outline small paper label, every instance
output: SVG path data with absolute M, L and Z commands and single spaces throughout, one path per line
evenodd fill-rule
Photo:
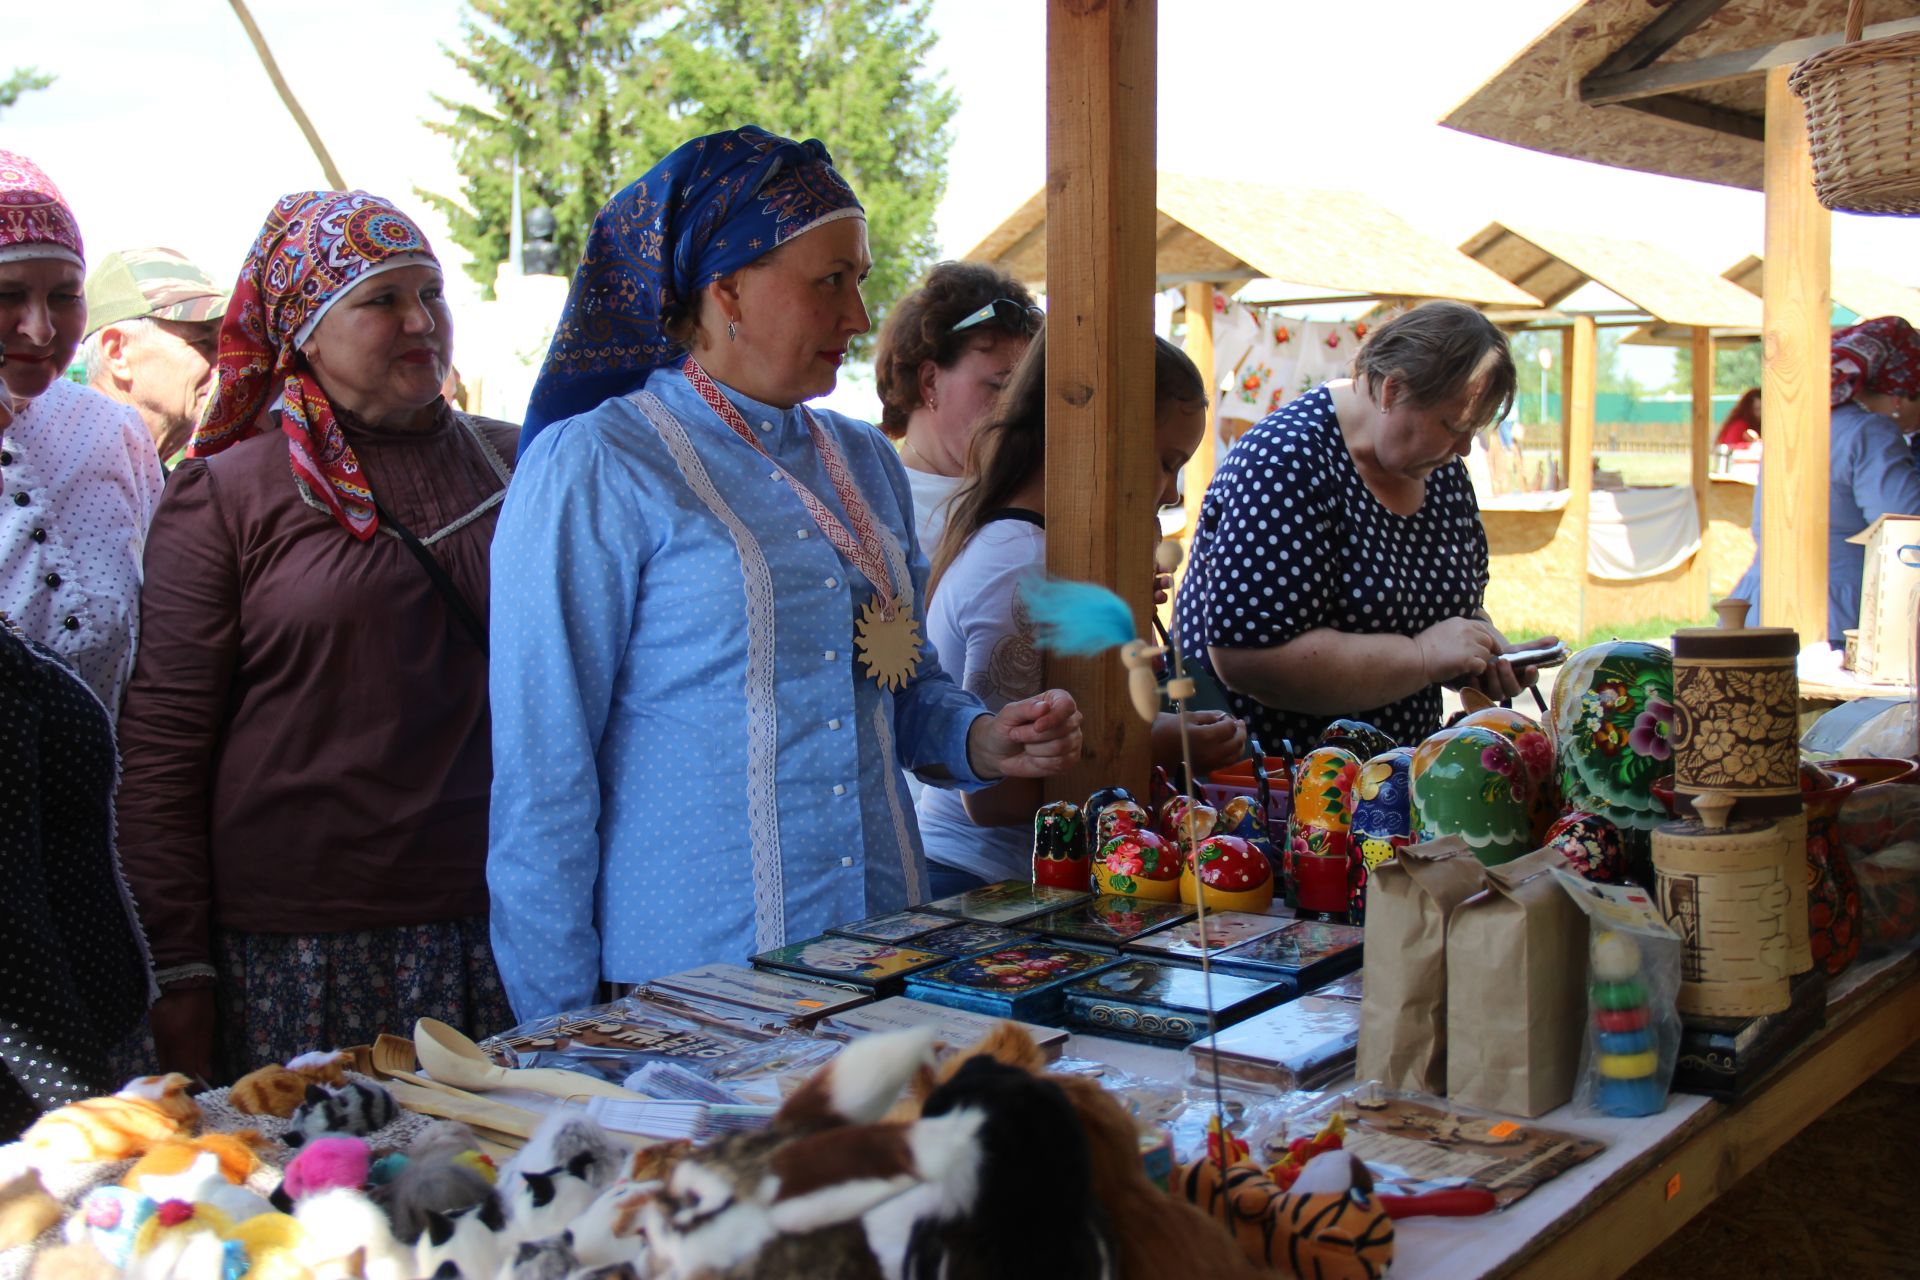
M 1665 1199 L 1672 1200 L 1679 1194 L 1682 1184 L 1682 1176 L 1676 1172 L 1667 1182 L 1665 1188 Z
M 1503 1121 L 1491 1127 L 1488 1132 L 1490 1137 L 1496 1139 L 1503 1139 L 1510 1136 L 1519 1131 L 1520 1127 L 1517 1123 L 1510 1121 Z
M 795 1002 L 799 1007 L 806 1008 L 819 1008 L 824 1007 L 824 1002 L 815 1000 L 809 1000 L 803 999 Z
M 1593 883 L 1563 868 L 1554 868 L 1553 874 L 1583 911 L 1606 926 L 1678 941 L 1678 935 L 1668 926 L 1652 898 L 1645 890 L 1633 885 L 1605 885 Z

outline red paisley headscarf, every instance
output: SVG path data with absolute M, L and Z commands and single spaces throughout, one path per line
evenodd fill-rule
M 17 153 L 0 149 L 0 262 L 32 258 L 56 258 L 84 267 L 84 251 L 76 220 L 56 185 L 34 162 Z
M 1843 405 L 1863 392 L 1889 394 L 1909 399 L 1920 398 L 1920 336 L 1908 321 L 1895 315 L 1868 320 L 1835 333 L 1831 350 L 1831 407 Z
M 258 433 L 277 392 L 281 395 L 281 429 L 289 439 L 291 467 L 350 534 L 364 541 L 378 529 L 372 494 L 321 386 L 299 359 L 298 348 L 330 307 L 360 283 L 389 269 L 437 261 L 419 226 L 384 199 L 362 191 L 287 194 L 275 204 L 242 269 L 220 329 L 215 386 L 187 451 L 190 457 L 208 457 Z

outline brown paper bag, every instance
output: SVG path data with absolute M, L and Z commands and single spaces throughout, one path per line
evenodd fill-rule
M 1448 1035 L 1452 1050 L 1447 1060 L 1446 1087 L 1451 1101 L 1511 1115 L 1534 1118 L 1572 1098 L 1587 1008 L 1586 973 L 1589 930 L 1583 913 L 1551 873 L 1565 861 L 1555 849 L 1542 849 L 1487 871 L 1488 889 L 1460 906 L 1448 926 Z
M 1450 836 L 1401 850 L 1395 858 L 1376 867 L 1368 878 L 1366 912 L 1366 951 L 1357 1066 L 1358 1079 L 1379 1081 L 1389 1089 L 1435 1094 L 1445 1089 L 1447 1045 L 1447 923 L 1458 904 L 1484 888 L 1487 871 L 1463 840 Z

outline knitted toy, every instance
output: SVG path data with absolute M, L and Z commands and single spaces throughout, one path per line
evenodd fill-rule
M 70 1164 L 121 1160 L 141 1155 L 158 1142 L 190 1133 L 200 1122 L 200 1110 L 186 1091 L 191 1081 L 183 1074 L 140 1077 L 112 1096 L 86 1099 L 63 1106 L 39 1118 L 21 1138 L 33 1163 L 54 1162 Z

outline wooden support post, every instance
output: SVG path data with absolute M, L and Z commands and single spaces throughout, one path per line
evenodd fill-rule
M 1559 329 L 1560 345 L 1560 367 L 1559 384 L 1561 392 L 1561 487 L 1569 488 L 1572 469 L 1571 439 L 1573 415 L 1573 400 L 1570 377 L 1574 356 L 1574 331 L 1571 326 Z
M 1789 66 L 1767 72 L 1764 165 L 1765 210 L 1762 397 L 1765 419 L 1762 473 L 1761 600 L 1764 624 L 1795 629 L 1803 646 L 1828 637 L 1828 583 L 1830 268 L 1831 215 L 1815 199 L 1804 110 L 1788 87 Z
M 1202 502 L 1216 470 L 1219 454 L 1217 399 L 1213 329 L 1215 287 L 1211 282 L 1191 283 L 1184 287 L 1186 316 L 1185 351 L 1199 369 L 1207 389 L 1206 427 L 1200 444 L 1182 473 L 1183 520 L 1179 535 L 1190 554 Z M 1172 595 L 1159 612 L 1171 630 L 1175 599 Z M 1184 578 L 1185 560 L 1175 576 L 1175 590 Z
M 1599 622 L 1587 616 L 1587 586 L 1596 403 L 1597 349 L 1597 326 L 1592 316 L 1578 315 L 1573 317 L 1563 384 L 1563 397 L 1568 409 L 1568 478 L 1569 499 L 1565 512 L 1575 563 L 1569 576 L 1577 592 L 1575 615 L 1578 621 L 1578 634 L 1567 639 L 1573 644 Z
M 1047 456 L 1048 570 L 1056 576 L 1101 583 L 1132 603 L 1139 635 L 1149 635 L 1156 518 L 1156 466 L 1152 444 L 1157 0 L 1118 0 L 1096 5 L 1077 0 L 1049 0 L 1047 8 Z M 1148 727 L 1133 712 L 1124 669 L 1115 653 L 1088 660 L 1047 655 L 1047 682 L 1072 691 L 1085 717 L 1085 754 L 1079 767 L 1049 783 L 1048 795 L 1079 800 L 1098 786 L 1123 785 L 1145 796 L 1150 766 Z
M 1711 558 L 1708 521 L 1709 499 L 1709 464 L 1714 444 L 1713 391 L 1715 350 L 1711 330 L 1695 325 L 1691 330 L 1692 386 L 1690 449 L 1691 479 L 1700 534 L 1700 545 L 1692 560 L 1688 575 L 1689 623 L 1703 624 L 1709 619 Z

